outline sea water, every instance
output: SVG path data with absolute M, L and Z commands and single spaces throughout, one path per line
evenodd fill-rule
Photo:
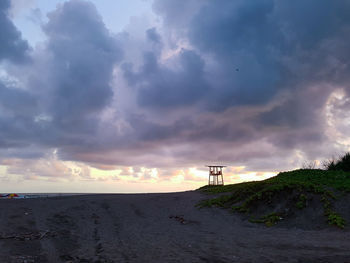
M 15 193 L 19 196 L 18 197 L 14 197 L 11 199 L 17 199 L 36 198 L 45 198 L 56 197 L 64 196 L 83 195 L 87 195 L 86 193 L 82 194 L 83 193 Z M 5 195 L 11 194 L 9 193 L 1 193 L 0 199 L 8 199 L 9 197 Z

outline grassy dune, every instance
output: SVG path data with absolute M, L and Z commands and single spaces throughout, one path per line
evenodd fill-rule
M 270 227 L 280 222 L 280 221 L 295 217 L 307 210 L 311 215 L 322 214 L 319 220 L 323 220 L 329 224 L 341 228 L 345 228 L 346 222 L 340 211 L 336 210 L 334 204 L 350 192 L 350 172 L 338 171 L 330 171 L 314 169 L 302 169 L 280 173 L 276 176 L 265 180 L 220 186 L 205 186 L 199 189 L 202 192 L 210 194 L 218 194 L 198 204 L 199 207 L 207 207 L 216 206 L 230 209 L 234 212 L 242 213 L 248 217 L 249 221 L 257 223 L 263 223 Z

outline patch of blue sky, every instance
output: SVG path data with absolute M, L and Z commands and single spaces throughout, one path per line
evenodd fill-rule
M 69 0 L 33 0 L 35 1 L 23 2 L 16 2 L 15 4 L 16 12 L 13 13 L 13 21 L 18 29 L 21 31 L 23 38 L 27 40 L 33 48 L 38 43 L 45 40 L 45 34 L 42 32 L 41 25 L 49 20 L 48 19 L 47 14 L 53 11 L 59 5 Z M 149 0 L 90 0 L 96 7 L 108 29 L 115 33 L 123 31 L 124 27 L 129 23 L 131 18 L 142 16 L 150 17 L 154 16 L 152 9 L 152 2 Z

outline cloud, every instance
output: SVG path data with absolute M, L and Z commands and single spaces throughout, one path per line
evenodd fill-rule
M 28 20 L 29 20 L 35 24 L 40 25 L 42 25 L 44 23 L 43 20 L 43 15 L 41 9 L 37 8 L 32 8 L 28 16 L 27 15 Z
M 151 52 L 145 52 L 144 57 L 144 62 L 141 68 L 136 72 L 133 71 L 130 64 L 124 65 L 125 75 L 130 84 L 138 85 L 139 90 L 138 97 L 138 101 L 141 106 L 152 108 L 171 108 L 190 105 L 199 101 L 204 93 L 208 91 L 208 85 L 206 82 L 204 74 L 204 61 L 194 51 L 183 49 L 176 58 L 178 66 L 178 69 L 173 69 L 159 63 L 157 56 Z
M 350 145 L 346 138 L 350 125 L 342 121 L 348 110 L 350 70 L 349 65 L 350 23 L 349 18 L 350 4 L 343 1 L 303 1 L 283 2 L 271 0 L 247 1 L 242 0 L 217 2 L 202 0 L 176 1 L 154 0 L 153 9 L 162 18 L 155 24 L 144 18 L 133 18 L 123 32 L 109 32 L 94 5 L 87 1 L 75 0 L 62 3 L 48 15 L 48 22 L 41 26 L 47 39 L 30 53 L 32 64 L 5 68 L 8 74 L 13 74 L 21 83 L 15 86 L 3 80 L 0 84 L 0 146 L 13 158 L 22 153 L 22 158 L 40 158 L 39 150 L 56 149 L 59 160 L 84 162 L 108 171 L 120 166 L 143 167 L 143 171 L 124 172 L 129 176 L 136 175 L 146 180 L 154 177 L 153 168 L 158 167 L 157 179 L 175 176 L 173 171 L 182 169 L 184 178 L 193 180 L 188 168 L 216 162 L 243 167 L 248 171 L 272 171 L 295 168 L 307 159 L 325 158 L 338 150 L 347 149 Z M 30 51 L 7 15 L 8 2 L 2 2 L 1 13 L 9 32 L 5 37 L 13 44 L 0 47 L 0 59 L 16 62 Z
M 166 0 L 160 1 L 158 0 L 153 2 L 153 8 L 156 13 L 161 15 L 163 19 L 163 23 L 167 26 L 174 27 L 187 27 L 191 20 L 193 16 L 198 10 L 201 5 L 208 2 L 207 0 L 179 0 L 175 2 L 171 0 Z
M 152 28 L 151 28 L 147 30 L 146 31 L 146 35 L 148 40 L 152 41 L 156 44 L 159 44 L 161 41 L 161 37 L 156 30 L 156 28 L 154 27 Z
M 32 55 L 33 65 L 21 69 L 20 73 L 24 73 L 25 77 L 21 78 L 25 90 L 22 95 L 17 91 L 22 96 L 15 95 L 19 104 L 18 111 L 31 116 L 26 121 L 27 130 L 31 133 L 29 137 L 25 131 L 17 135 L 20 141 L 25 140 L 29 143 L 34 143 L 42 147 L 59 148 L 61 153 L 72 152 L 97 147 L 102 136 L 98 136 L 101 119 L 101 115 L 113 100 L 114 92 L 112 84 L 114 68 L 122 58 L 122 51 L 118 44 L 116 39 L 105 26 L 94 5 L 89 2 L 77 0 L 59 4 L 55 10 L 48 14 L 48 22 L 42 26 L 48 40 L 37 46 Z M 29 111 L 23 109 L 26 105 L 25 96 L 30 97 L 33 110 Z M 9 127 L 14 127 L 14 120 L 9 118 Z M 15 104 L 10 107 L 15 110 Z
M 7 82 L 0 83 L 0 107 L 2 111 L 0 115 L 1 128 L 0 133 L 0 146 L 11 149 L 12 155 L 18 154 L 20 157 L 23 150 L 33 144 L 43 149 L 48 148 L 59 148 L 61 152 L 73 152 L 90 148 L 98 147 L 98 141 L 102 138 L 98 135 L 101 118 L 100 114 L 110 105 L 114 95 L 112 84 L 113 70 L 122 57 L 122 52 L 115 37 L 106 28 L 94 5 L 89 2 L 77 0 L 66 2 L 57 6 L 55 10 L 48 14 L 48 22 L 42 26 L 48 40 L 37 46 L 31 54 L 32 64 L 19 67 L 14 70 L 7 68 L 7 74 L 14 74 L 10 77 L 17 80 L 19 84 Z M 17 58 L 21 55 L 20 50 L 16 50 Z M 7 36 L 8 42 L 12 36 Z M 17 39 L 18 44 L 23 40 Z M 18 148 L 17 152 L 14 148 Z
M 50 112 L 53 116 L 54 120 L 63 125 L 71 125 L 81 120 L 93 113 L 102 110 L 110 101 L 113 95 L 112 89 L 110 85 L 114 64 L 121 59 L 121 52 L 115 40 L 110 34 L 103 23 L 101 18 L 96 9 L 91 3 L 83 1 L 70 1 L 59 6 L 56 10 L 49 14 L 49 21 L 44 27 L 44 31 L 48 38 L 47 51 L 52 57 L 51 64 L 47 65 L 50 69 L 49 75 L 52 92 Z
M 26 61 L 28 58 L 29 45 L 28 45 L 27 41 L 23 40 L 20 33 L 11 20 L 9 16 L 10 0 L 2 0 L 0 6 L 0 29 L 1 33 L 0 38 L 1 45 L 0 46 L 0 61 L 7 60 L 16 63 L 20 63 Z
M 326 1 L 307 3 L 300 1 L 285 3 L 271 0 L 261 1 L 222 1 L 218 4 L 210 1 L 191 1 L 190 13 L 182 12 L 182 8 L 176 9 L 170 1 L 156 1 L 153 8 L 163 19 L 165 29 L 181 36 L 180 41 L 186 38 L 194 51 L 203 62 L 204 73 L 210 86 L 200 94 L 196 94 L 209 112 L 216 112 L 216 119 L 222 119 L 220 126 L 211 121 L 207 127 L 194 126 L 193 138 L 202 138 L 197 134 L 202 134 L 208 138 L 213 137 L 216 131 L 218 141 L 222 140 L 226 131 L 231 141 L 255 140 L 259 137 L 265 138 L 281 150 L 288 147 L 307 151 L 311 144 L 328 145 L 332 139 L 327 137 L 324 111 L 329 95 L 340 86 L 347 92 L 349 79 L 348 54 L 343 46 L 350 42 L 347 33 L 350 29 L 350 22 L 347 14 L 350 4 L 343 2 L 331 3 Z M 237 116 L 247 112 L 244 108 L 258 109 L 248 118 L 240 117 L 243 121 L 236 123 Z M 231 112 L 236 117 L 230 120 L 225 118 L 225 111 Z
M 10 2 L 11 7 L 10 9 L 10 13 L 11 17 L 15 17 L 16 16 L 24 10 L 30 8 L 35 5 L 35 0 L 12 0 L 8 1 L 6 0 L 2 2 Z
M 349 29 L 349 20 L 346 13 L 349 8 L 348 3 L 331 3 L 323 1 L 312 4 L 299 1 L 291 3 L 281 3 L 271 0 L 264 1 L 222 1 L 218 4 L 210 1 L 191 1 L 191 17 L 182 20 L 187 21 L 186 37 L 201 59 L 209 57 L 205 62 L 207 77 L 211 82 L 211 92 L 203 91 L 206 95 L 208 107 L 212 109 L 223 110 L 232 106 L 264 104 L 274 99 L 276 95 L 287 90 L 303 89 L 308 80 L 317 81 L 314 76 L 321 70 L 326 71 L 332 57 L 333 61 L 332 70 L 328 70 L 327 78 L 334 76 L 335 71 L 341 70 L 341 65 L 347 61 L 342 54 L 349 52 L 339 52 L 335 46 L 341 47 L 344 42 L 339 39 L 348 41 L 346 34 Z M 187 12 L 182 12 L 182 8 L 176 9 L 170 1 L 155 1 L 155 10 L 162 15 L 167 26 L 173 31 L 181 31 L 183 27 L 182 23 L 168 23 L 182 16 Z M 337 65 L 337 61 L 344 61 Z
M 96 178 L 91 177 L 90 171 L 89 167 L 83 164 L 70 162 L 65 162 L 57 159 L 52 156 L 45 156 L 45 158 L 35 159 L 20 159 L 16 158 L 12 159 L 3 159 L 0 163 L 8 167 L 7 174 L 12 175 L 19 175 L 21 180 L 37 180 L 60 181 L 88 180 L 95 180 Z
M 37 108 L 38 100 L 32 93 L 20 88 L 17 84 L 10 81 L 5 78 L 0 79 L 0 128 L 0 148 L 24 147 L 33 143 L 29 140 L 33 138 L 36 130 L 33 120 L 33 116 L 37 115 Z M 7 151 L 7 154 L 11 154 L 11 151 Z

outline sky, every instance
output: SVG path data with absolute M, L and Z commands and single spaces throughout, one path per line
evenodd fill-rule
M 224 171 L 225 184 L 269 178 L 279 172 L 300 168 L 313 162 L 321 169 L 323 161 L 349 151 L 350 145 L 350 84 L 350 1 L 309 0 L 281 1 L 275 0 L 132 0 L 1 0 L 0 8 L 0 192 L 74 192 L 107 193 L 160 192 L 191 190 L 205 185 L 208 179 L 207 164 L 227 165 Z

